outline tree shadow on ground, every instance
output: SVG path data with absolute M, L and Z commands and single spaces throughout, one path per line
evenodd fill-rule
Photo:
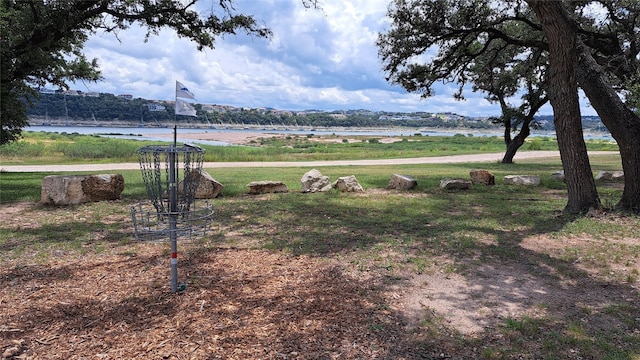
M 255 244 L 273 250 L 286 250 L 293 254 L 346 259 L 352 263 L 368 263 L 361 269 L 380 271 L 398 269 L 401 262 L 436 261 L 446 265 L 422 269 L 412 268 L 413 275 L 398 270 L 393 288 L 411 287 L 416 294 L 405 305 L 418 320 L 414 324 L 423 331 L 423 338 L 411 346 L 422 353 L 453 352 L 464 357 L 485 356 L 535 358 L 553 356 L 557 350 L 567 357 L 632 359 L 640 354 L 640 340 L 637 335 L 639 314 L 637 286 L 614 278 L 606 279 L 588 270 L 577 261 L 559 254 L 567 244 L 554 244 L 553 235 L 580 218 L 563 215 L 557 210 L 563 201 L 562 197 L 549 207 L 539 206 L 544 199 L 537 191 L 503 189 L 514 193 L 509 201 L 496 204 L 491 198 L 504 199 L 504 194 L 492 197 L 492 190 L 464 193 L 433 192 L 425 195 L 413 194 L 414 200 L 407 202 L 406 195 L 387 195 L 384 203 L 372 202 L 369 197 L 356 195 L 302 196 L 294 201 L 280 202 L 275 198 L 261 199 L 260 204 L 241 204 L 236 213 L 229 214 L 242 230 L 228 232 L 235 242 L 245 237 L 262 240 Z M 435 288 L 421 284 L 439 281 L 443 284 Z M 369 258 L 348 256 L 369 251 Z M 531 245 L 538 238 L 544 238 L 545 243 L 539 246 Z M 421 204 L 422 195 L 430 197 L 428 204 Z M 394 196 L 404 196 L 404 202 L 394 202 Z M 400 247 L 403 254 L 389 254 Z M 252 215 L 245 218 L 240 214 L 245 211 Z M 450 317 L 461 323 L 450 324 Z M 222 226 L 231 225 L 222 218 Z M 548 251 L 549 244 L 558 251 Z M 440 305 L 438 314 L 432 311 Z
M 26 340 L 22 353 L 65 358 L 73 356 L 128 358 L 358 358 L 425 359 L 447 356 L 454 358 L 598 358 L 633 359 L 639 355 L 637 286 L 614 280 L 606 281 L 585 270 L 575 259 L 563 259 L 530 242 L 562 229 L 576 219 L 536 205 L 540 195 L 524 193 L 499 206 L 491 205 L 491 190 L 473 193 L 385 194 L 384 201 L 375 201 L 365 195 L 289 196 L 285 203 L 278 196 L 235 200 L 217 207 L 214 235 L 202 240 L 180 243 L 179 275 L 188 285 L 184 294 L 169 294 L 167 244 L 132 244 L 132 249 L 82 256 L 75 259 L 49 259 L 42 265 L 17 265 L 0 269 L 1 304 L 10 304 L 6 317 L 6 339 L 1 344 L 3 348 L 12 340 Z M 71 220 L 50 230 L 64 234 L 68 226 L 81 228 L 78 239 L 94 233 L 91 225 L 85 228 Z M 438 262 L 422 269 L 414 265 L 420 260 Z M 388 292 L 405 291 L 395 302 Z M 54 237 L 54 244 L 63 243 L 70 235 L 65 236 Z M 32 237 L 42 233 L 33 228 Z

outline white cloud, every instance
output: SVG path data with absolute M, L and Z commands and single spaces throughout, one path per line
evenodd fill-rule
M 134 27 L 117 35 L 120 42 L 111 34 L 96 34 L 87 43 L 85 49 L 88 56 L 98 58 L 105 80 L 85 86 L 88 90 L 116 93 L 128 93 L 137 97 L 168 100 L 173 98 L 175 80 L 181 81 L 194 92 L 199 102 L 251 107 L 270 107 L 293 110 L 316 109 L 330 110 L 349 109 L 368 109 L 380 111 L 422 111 L 439 112 L 448 111 L 471 116 L 493 115 L 499 113 L 499 107 L 487 103 L 481 94 L 467 94 L 467 102 L 457 102 L 451 98 L 452 86 L 438 86 L 435 97 L 423 99 L 385 81 L 375 43 L 378 32 L 383 31 L 387 21 L 385 15 L 389 0 L 326 0 L 321 2 L 322 10 L 304 8 L 300 0 L 238 0 L 234 2 L 238 12 L 252 14 L 274 31 L 274 36 L 269 40 L 244 35 L 228 36 L 217 40 L 216 48 L 198 52 L 194 43 L 177 37 L 173 32 L 166 30 L 144 42 L 145 29 Z

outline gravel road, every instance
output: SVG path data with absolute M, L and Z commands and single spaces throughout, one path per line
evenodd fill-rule
M 391 165 L 424 164 L 451 163 L 458 163 L 497 162 L 501 160 L 503 153 L 486 153 L 480 154 L 411 158 L 381 159 L 351 160 L 325 161 L 271 162 L 205 162 L 202 168 L 257 167 L 311 167 L 334 166 Z M 84 164 L 62 165 L 0 165 L 0 172 L 73 172 L 92 171 L 132 170 L 141 168 L 139 163 L 111 163 L 107 164 Z M 529 159 L 552 158 L 560 156 L 558 151 L 523 151 L 516 154 L 514 161 Z M 612 155 L 619 153 L 610 151 L 592 151 L 588 155 Z

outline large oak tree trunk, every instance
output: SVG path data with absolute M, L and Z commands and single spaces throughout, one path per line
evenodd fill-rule
M 576 40 L 576 32 L 570 20 L 562 2 L 556 1 L 534 0 L 526 0 L 541 23 L 549 45 L 549 70 L 547 80 L 549 98 L 554 111 L 554 121 L 568 192 L 568 201 L 564 211 L 570 213 L 579 213 L 587 211 L 591 208 L 600 208 L 600 202 L 588 157 L 582 130 L 578 91 L 575 69 L 577 61 Z
M 617 206 L 619 209 L 630 210 L 640 214 L 640 117 L 627 108 L 613 88 L 602 69 L 584 47 L 580 46 L 579 51 L 577 74 L 580 85 L 589 99 L 591 104 L 619 146 L 625 182 L 623 194 Z

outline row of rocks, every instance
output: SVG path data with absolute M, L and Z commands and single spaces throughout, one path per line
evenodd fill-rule
M 334 189 L 343 192 L 363 192 L 364 190 L 354 175 L 341 177 L 332 183 L 329 177 L 322 175 L 317 169 L 313 169 L 305 174 L 301 177 L 302 191 L 304 193 L 325 192 Z M 280 181 L 256 181 L 248 184 L 249 194 L 280 193 L 285 193 L 289 191 L 287 185 Z
M 119 199 L 125 185 L 124 178 L 121 174 L 98 174 L 96 175 L 53 175 L 44 177 L 41 186 L 41 203 L 47 205 L 75 205 L 80 203 L 113 200 Z M 200 199 L 215 198 L 221 193 L 223 186 L 210 175 L 204 171 L 191 176 L 199 176 L 199 185 L 196 190 L 195 197 Z M 177 185 L 178 193 L 181 194 L 184 187 L 183 180 Z
M 624 171 L 610 171 L 602 170 L 598 172 L 595 178 L 596 181 L 611 182 L 619 182 L 624 181 Z M 552 178 L 557 180 L 564 181 L 565 179 L 565 175 L 563 170 L 555 172 L 551 175 Z
M 465 190 L 470 189 L 472 185 L 483 185 L 490 186 L 495 185 L 495 176 L 487 170 L 470 170 L 470 180 L 457 178 L 451 179 L 444 179 L 440 181 L 440 187 L 449 190 Z M 508 175 L 503 178 L 504 185 L 513 185 L 536 186 L 540 185 L 540 176 L 536 175 Z
M 76 204 L 87 202 L 118 199 L 124 188 L 124 177 L 120 174 L 100 174 L 98 175 L 76 175 L 62 176 L 56 175 L 44 177 L 42 184 L 41 199 L 42 204 L 65 205 Z M 341 192 L 363 192 L 364 190 L 354 175 L 341 177 L 332 183 L 328 176 L 322 175 L 317 169 L 312 169 L 301 177 L 302 192 L 306 193 L 325 192 L 335 188 Z M 495 176 L 487 170 L 470 170 L 470 179 L 442 179 L 439 187 L 451 190 L 463 190 L 468 189 L 473 185 L 495 185 Z M 205 171 L 201 170 L 191 176 L 198 176 L 198 186 L 195 193 L 195 199 L 211 199 L 217 197 L 225 187 Z M 256 181 L 247 185 L 249 194 L 280 193 L 285 193 L 289 191 L 287 185 L 280 181 Z M 393 174 L 386 189 L 407 190 L 414 189 L 417 185 L 416 179 L 407 175 Z M 538 186 L 540 182 L 540 175 L 508 175 L 503 178 L 504 184 L 511 185 Z M 602 181 L 622 181 L 624 177 L 623 171 L 600 171 L 595 179 Z M 564 181 L 564 171 L 559 171 L 552 174 L 552 178 Z M 178 186 L 179 193 L 183 187 L 181 182 Z
M 301 179 L 302 191 L 304 193 L 326 192 L 332 189 L 336 189 L 342 192 L 363 192 L 364 190 L 354 175 L 340 177 L 332 183 L 331 182 L 329 177 L 321 174 L 321 172 L 316 169 L 312 169 L 303 175 Z
M 469 189 L 473 185 L 495 185 L 495 176 L 486 170 L 472 170 L 470 173 L 470 180 L 462 179 L 442 179 L 439 187 L 451 190 L 462 190 Z M 540 186 L 540 176 L 536 175 L 508 175 L 503 178 L 504 185 Z M 600 171 L 594 180 L 603 181 L 624 181 L 624 171 Z M 553 179 L 564 181 L 565 179 L 563 170 L 552 173 L 551 178 Z
M 328 176 L 323 175 L 316 169 L 312 169 L 303 175 L 301 181 L 303 193 L 325 192 L 334 189 L 343 192 L 363 192 L 364 190 L 353 175 L 339 178 L 332 183 Z M 440 184 L 441 188 L 462 190 L 470 188 L 472 184 L 487 185 L 495 185 L 495 176 L 486 170 L 472 170 L 470 173 L 471 180 L 461 179 L 443 179 Z M 250 194 L 288 192 L 288 188 L 283 182 L 275 181 L 259 181 L 248 184 Z M 417 187 L 417 180 L 411 176 L 399 174 L 393 174 L 388 184 L 387 189 L 403 190 L 410 190 Z M 540 185 L 540 177 L 536 175 L 509 175 L 504 178 L 505 184 L 522 185 Z

